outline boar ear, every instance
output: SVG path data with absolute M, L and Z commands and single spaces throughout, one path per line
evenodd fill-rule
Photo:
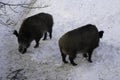
M 103 36 L 104 31 L 99 31 L 99 37 L 102 38 Z
M 15 29 L 13 32 L 13 33 L 17 38 L 19 34 L 18 33 Z

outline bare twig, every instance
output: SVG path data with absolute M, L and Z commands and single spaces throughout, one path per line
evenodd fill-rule
M 18 13 L 18 12 L 14 10 L 10 5 L 9 7 L 13 12 Z
M 50 6 L 48 5 L 43 5 L 45 6 L 41 6 L 33 7 L 26 6 L 22 6 L 20 7 L 31 9 L 41 8 L 45 8 Z
M 29 4 L 12 4 L 1 2 L 0 3 L 0 4 L 4 5 L 13 6 L 20 6 L 27 5 L 31 5 Z
M 33 7 L 28 7 L 32 4 L 33 4 L 35 3 L 25 4 L 12 4 L 1 2 L 0 3 L 1 6 L 0 7 L 7 6 L 12 6 L 10 7 L 15 6 L 19 6 L 25 8 L 31 9 L 40 8 L 45 8 L 50 6 L 48 5 L 41 6 Z
M 12 71 L 9 75 L 8 73 L 7 79 L 14 80 L 23 80 L 27 79 L 27 77 L 23 75 L 25 74 L 22 72 L 21 71 L 25 70 L 23 69 L 18 69 L 14 71 Z
M 7 24 L 1 20 L 0 19 L 0 24 L 7 26 L 9 25 Z
M 8 26 L 12 24 L 17 24 L 13 22 L 15 21 L 11 19 L 9 19 L 9 16 L 10 15 L 8 11 L 9 8 L 12 12 L 19 14 L 21 14 L 21 11 L 19 9 L 20 7 L 28 9 L 31 9 L 44 8 L 51 6 L 47 4 L 48 5 L 44 4 L 40 4 L 39 6 L 35 6 L 31 7 L 35 2 L 35 1 L 30 2 L 32 3 L 26 3 L 14 4 L 7 2 L 9 3 L 1 2 L 0 0 L 0 13 L 1 11 L 0 16 L 0 24 L 2 24 L 6 26 Z M 5 17 L 3 21 L 2 16 L 8 16 L 8 17 Z M 6 23 L 5 19 L 7 18 L 8 19 Z M 17 10 L 17 8 L 18 8 L 18 9 Z M 1 15 L 2 14 L 4 15 Z

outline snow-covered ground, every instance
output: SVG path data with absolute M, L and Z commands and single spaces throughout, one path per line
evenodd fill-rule
M 40 40 L 40 44 L 39 48 L 35 49 L 33 47 L 35 43 L 33 42 L 27 53 L 23 55 L 18 52 L 17 49 L 18 46 L 16 37 L 11 33 L 10 28 L 1 26 L 0 24 L 0 43 L 1 41 L 0 48 L 0 78 L 2 80 L 6 80 L 6 76 L 11 72 L 9 71 L 13 71 L 17 69 L 24 69 L 24 76 L 28 78 L 24 80 L 119 80 L 120 78 L 120 37 L 119 39 L 120 33 L 119 34 L 120 26 L 119 28 L 120 22 L 120 5 L 119 7 L 120 0 L 98 0 L 100 1 L 94 0 L 44 0 L 49 4 L 51 5 L 47 8 L 39 9 L 32 10 L 28 16 L 30 16 L 36 14 L 40 12 L 44 12 L 52 14 L 54 18 L 53 37 L 51 40 L 49 39 L 45 41 Z M 87 24 L 89 23 L 93 24 L 97 26 L 99 30 L 104 30 L 105 32 L 103 37 L 100 42 L 100 46 L 94 50 L 92 60 L 93 58 L 93 63 L 88 63 L 86 59 L 84 59 L 79 53 L 75 61 L 75 62 L 79 64 L 77 66 L 73 66 L 70 64 L 66 64 L 62 63 L 61 57 L 58 45 L 58 41 L 61 36 L 66 32 L 68 31 Z M 41 2 L 37 1 L 35 5 L 39 4 Z M 20 80 L 22 79 L 17 79 Z

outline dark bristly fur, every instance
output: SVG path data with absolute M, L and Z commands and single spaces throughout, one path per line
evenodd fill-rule
M 42 37 L 44 33 L 44 37 L 43 40 L 46 40 L 47 36 L 47 31 L 49 34 L 50 40 L 52 37 L 52 31 L 53 23 L 53 19 L 52 15 L 51 15 L 47 13 L 40 13 L 35 15 L 34 15 L 25 19 L 22 24 L 19 31 L 19 34 L 16 30 L 12 33 L 17 36 L 19 45 L 19 52 L 24 53 L 25 53 L 27 49 L 30 45 L 33 40 L 37 41 L 36 42 L 35 48 L 39 46 L 39 41 Z
M 88 56 L 88 61 L 91 62 L 92 62 L 91 58 L 93 50 L 97 47 L 98 47 L 99 43 L 99 39 L 102 38 L 103 34 L 103 31 L 98 32 L 98 30 L 95 25 L 89 24 L 87 25 L 86 25 L 82 27 L 72 30 L 64 34 L 59 40 L 59 46 L 62 58 L 62 60 L 64 63 L 68 63 L 66 60 L 66 56 L 69 55 L 69 59 L 72 65 L 77 65 L 74 61 L 74 60 L 76 56 L 77 52 L 79 52 L 79 51 L 83 53 L 83 56 L 87 58 Z
M 101 39 L 103 36 L 104 31 L 99 31 L 99 35 Z

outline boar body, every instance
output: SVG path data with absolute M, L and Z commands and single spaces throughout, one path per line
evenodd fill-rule
M 97 47 L 98 47 L 99 43 L 99 40 L 101 36 L 100 35 L 97 28 L 95 28 L 97 27 L 91 24 L 87 24 L 89 25 L 86 25 L 82 27 L 78 28 L 68 32 L 62 36 L 59 40 L 59 46 L 61 53 L 63 62 L 66 63 L 67 63 L 66 59 L 65 59 L 67 54 L 68 56 L 69 54 L 69 59 L 72 65 L 78 65 L 73 61 L 76 56 L 76 55 L 78 52 L 82 52 L 84 57 L 85 57 L 87 58 L 88 56 L 88 61 L 91 62 L 92 62 L 91 58 L 93 50 Z M 101 35 L 102 35 L 102 34 L 100 31 Z
M 53 19 L 52 15 L 51 15 L 47 13 L 40 13 L 35 15 L 34 15 L 25 19 L 22 24 L 19 30 L 19 34 L 15 29 L 14 33 L 17 37 L 18 38 L 19 48 L 19 52 L 24 53 L 25 53 L 27 49 L 30 45 L 33 40 L 37 41 L 36 42 L 35 48 L 39 46 L 39 41 L 42 37 L 44 33 L 44 37 L 43 40 L 46 40 L 47 36 L 47 31 L 49 34 L 50 40 L 52 37 L 52 31 L 53 23 Z

